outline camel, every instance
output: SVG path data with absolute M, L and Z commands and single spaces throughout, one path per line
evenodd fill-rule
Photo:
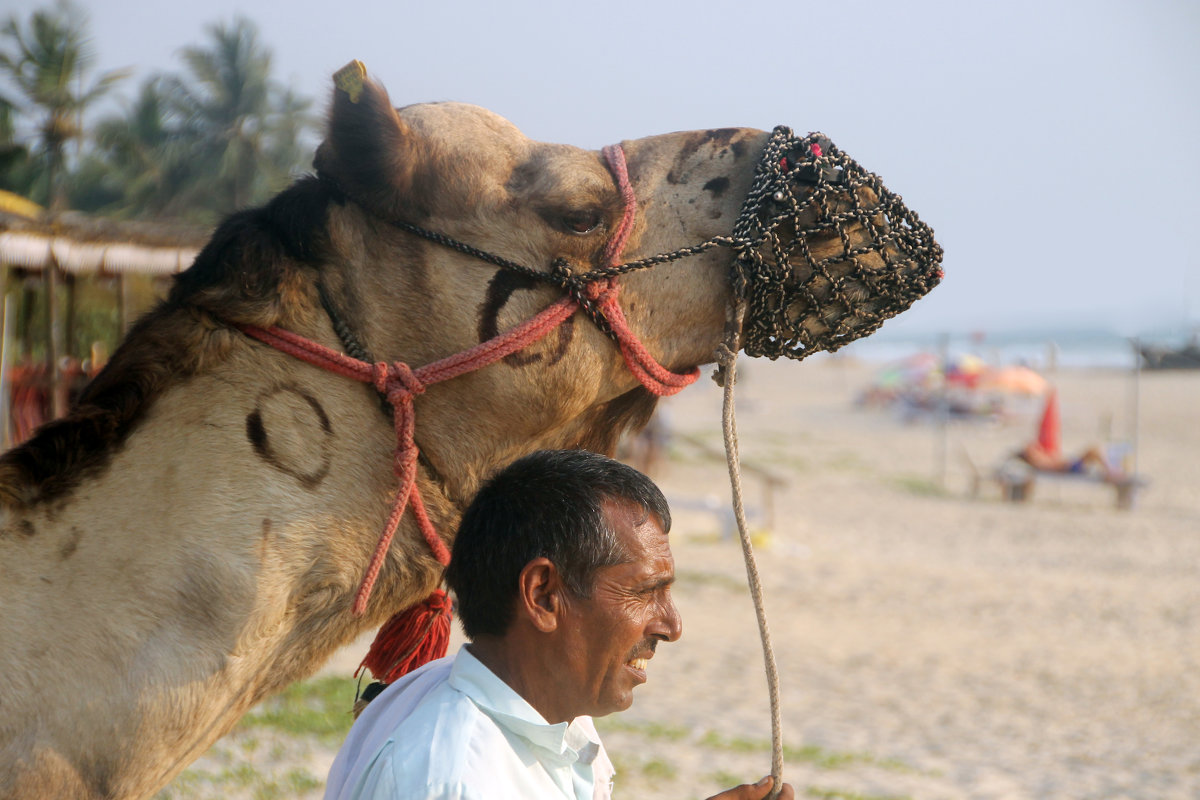
M 363 75 L 334 90 L 327 133 L 315 156 L 316 174 L 304 177 L 262 207 L 236 213 L 224 222 L 163 302 L 138 322 L 66 418 L 43 426 L 31 440 L 0 457 L 0 798 L 145 798 L 159 790 L 265 697 L 314 672 L 332 652 L 435 590 L 443 570 L 406 512 L 361 615 L 349 611 L 396 491 L 394 423 L 373 387 L 304 363 L 245 334 L 245 326 L 288 330 L 336 351 L 351 341 L 379 362 L 425 365 L 521 324 L 564 296 L 562 290 L 419 236 L 395 223 L 406 221 L 539 271 L 562 263 L 582 271 L 602 264 L 627 203 L 600 153 L 528 140 L 514 125 L 488 110 L 454 102 L 393 107 L 382 85 Z M 448 544 L 465 501 L 494 469 L 536 449 L 581 447 L 611 453 L 620 434 L 645 424 L 657 399 L 628 370 L 612 338 L 578 312 L 537 342 L 495 364 L 426 388 L 413 402 L 419 491 L 433 529 Z M 630 260 L 730 234 L 768 133 L 732 128 L 665 134 L 622 143 L 637 211 L 627 227 L 623 258 Z M 678 374 L 712 361 L 724 334 L 731 298 L 727 247 L 623 275 L 619 302 L 629 327 L 664 368 Z M 812 236 L 811 248 L 841 247 L 832 234 Z

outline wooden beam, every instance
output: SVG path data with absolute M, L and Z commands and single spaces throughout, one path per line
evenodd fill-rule
M 59 365 L 59 358 L 63 351 L 62 339 L 63 333 L 57 304 L 58 275 L 59 271 L 57 263 L 52 257 L 43 273 L 46 309 L 46 362 L 50 379 L 51 419 L 58 419 L 66 413 L 66 401 L 63 383 L 63 378 Z

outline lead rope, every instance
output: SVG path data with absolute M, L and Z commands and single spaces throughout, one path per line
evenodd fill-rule
M 783 753 L 778 674 L 763 602 L 761 585 L 744 512 L 734 406 L 735 365 L 740 345 L 740 333 L 746 310 L 745 301 L 737 301 L 730 309 L 726 340 L 718 349 L 717 359 L 724 381 L 724 397 L 722 419 L 726 454 L 731 484 L 732 500 L 747 571 L 747 578 L 756 614 L 763 650 L 771 712 L 772 738 L 772 788 L 767 800 L 775 800 L 782 786 Z M 637 204 L 622 148 L 615 145 L 603 148 L 602 153 L 616 179 L 624 201 L 625 213 L 605 252 L 608 266 L 618 266 L 626 242 L 631 232 Z M 629 368 L 649 388 L 659 380 L 676 391 L 694 380 L 697 373 L 678 375 L 669 372 L 657 364 L 638 339 L 618 334 L 618 341 Z M 600 301 L 614 330 L 628 329 L 623 314 L 616 300 L 616 286 L 611 279 L 591 284 L 595 295 L 603 291 L 608 295 Z M 658 395 L 668 393 L 650 389 Z
M 770 704 L 772 736 L 772 787 L 767 800 L 775 800 L 782 787 L 783 753 L 779 682 L 777 668 L 764 606 L 761 584 L 745 515 L 741 484 L 740 461 L 736 428 L 734 394 L 737 355 L 740 348 L 740 332 L 745 309 L 745 302 L 738 302 L 732 310 L 726 338 L 716 353 L 719 370 L 714 377 L 723 387 L 722 423 L 727 464 L 730 478 L 733 507 L 747 573 L 747 579 L 756 615 L 762 647 Z

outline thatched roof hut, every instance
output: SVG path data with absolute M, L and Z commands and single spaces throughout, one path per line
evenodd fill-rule
M 0 265 L 40 272 L 52 263 L 68 274 L 93 273 L 112 276 L 128 273 L 164 275 L 181 271 L 190 265 L 210 234 L 209 230 L 196 227 L 134 221 L 119 221 L 90 216 L 77 212 L 51 213 L 22 198 L 0 191 Z
M 45 397 L 31 403 L 50 406 L 29 414 L 31 424 L 62 415 L 67 405 L 67 382 L 60 357 L 69 354 L 74 331 L 76 278 L 85 276 L 111 280 L 116 285 L 115 300 L 119 331 L 126 331 L 131 313 L 126 277 L 134 274 L 163 279 L 190 266 L 212 231 L 203 228 L 136 221 L 120 221 L 95 217 L 76 212 L 52 213 L 25 198 L 0 190 L 0 293 L 6 293 L 10 275 L 19 279 L 24 287 L 17 300 L 23 311 L 12 315 L 7 295 L 3 301 L 3 333 L 0 337 L 0 445 L 9 443 L 6 407 L 9 400 L 6 382 L 13 359 L 9 351 L 10 315 L 22 318 L 22 330 L 16 332 L 28 359 L 32 339 L 37 338 L 45 345 L 44 371 L 50 384 Z M 42 296 L 35 304 L 43 310 L 45 328 L 39 336 L 30 329 L 35 293 Z M 57 297 L 60 280 L 66 287 L 65 313 L 60 314 Z

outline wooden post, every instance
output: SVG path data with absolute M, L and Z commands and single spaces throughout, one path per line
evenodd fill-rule
M 14 305 L 9 294 L 5 292 L 3 299 L 3 320 L 0 324 L 0 445 L 5 451 L 12 445 L 11 403 L 11 387 L 9 382 L 10 338 Z
M 62 343 L 62 327 L 58 312 L 57 294 L 58 282 L 58 265 L 52 254 L 43 272 L 46 308 L 46 362 L 50 379 L 50 410 L 52 419 L 56 419 L 64 415 L 66 410 L 65 398 L 62 391 L 62 377 L 58 361 L 63 350 Z
M 10 360 L 12 356 L 10 345 L 14 305 L 8 292 L 8 282 L 10 271 L 7 263 L 0 261 L 0 292 L 3 296 L 3 319 L 0 325 L 0 448 L 7 450 L 11 444 L 11 387 L 9 381 Z
M 947 383 L 949 351 L 949 333 L 944 333 L 939 336 L 938 342 L 939 360 L 942 376 L 941 386 L 936 409 L 935 459 L 936 485 L 943 491 L 946 487 L 949 415 L 949 400 Z
M 31 365 L 33 361 L 33 318 L 36 305 L 36 293 L 33 282 L 28 272 L 22 272 L 21 283 L 22 298 L 21 303 L 21 327 L 20 332 L 22 360 L 25 365 Z
M 1140 353 L 1139 340 L 1135 337 L 1130 342 L 1133 358 L 1132 382 L 1130 403 L 1131 407 L 1130 435 L 1131 445 L 1130 462 L 1128 466 L 1128 476 L 1132 479 L 1136 479 L 1138 468 L 1138 453 L 1140 426 L 1140 382 L 1142 358 Z
M 125 276 L 123 272 L 116 273 L 116 295 L 118 326 L 118 341 L 123 339 L 128 329 L 128 306 L 127 301 Z
M 71 272 L 64 274 L 66 293 L 66 309 L 64 326 L 65 330 L 63 342 L 62 357 L 74 357 L 76 341 L 77 281 L 77 276 Z

